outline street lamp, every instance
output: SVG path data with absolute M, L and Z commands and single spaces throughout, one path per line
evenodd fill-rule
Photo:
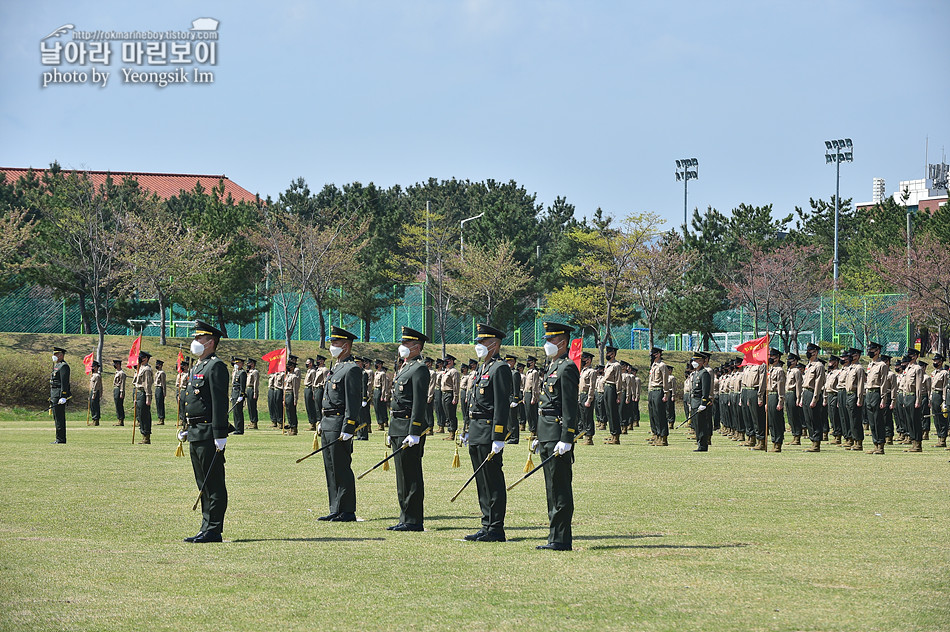
M 464 219 L 460 221 L 460 256 L 462 261 L 464 261 L 464 238 L 463 234 L 464 228 L 465 223 L 482 217 L 485 213 L 484 212 L 475 216 Z
M 853 162 L 853 144 L 850 138 L 825 141 L 826 149 L 826 164 L 832 163 L 836 164 L 836 185 L 834 227 L 834 252 L 833 275 L 836 287 L 839 276 L 839 219 L 840 197 L 840 163 L 845 162 Z
M 683 181 L 684 187 L 684 238 L 688 229 L 688 190 L 687 192 L 688 181 L 698 179 L 698 159 L 694 158 L 680 159 L 675 161 L 676 168 L 675 175 L 676 182 Z

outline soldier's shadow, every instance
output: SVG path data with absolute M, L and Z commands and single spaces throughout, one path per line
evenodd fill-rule
M 385 541 L 384 537 L 322 537 L 296 538 L 286 537 L 284 538 L 246 538 L 230 540 L 234 543 L 279 542 L 352 542 L 375 541 Z

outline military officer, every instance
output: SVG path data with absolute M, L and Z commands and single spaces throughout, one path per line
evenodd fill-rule
M 944 365 L 945 358 L 939 352 L 933 355 L 933 370 L 931 374 L 931 393 L 930 397 L 931 413 L 935 431 L 938 440 L 934 447 L 946 447 L 946 440 L 948 433 L 948 419 L 944 407 L 946 386 L 948 381 L 948 372 Z
M 426 410 L 429 388 L 430 374 L 423 361 L 421 354 L 428 337 L 413 329 L 403 326 L 399 354 L 405 361 L 395 376 L 392 391 L 392 409 L 388 435 L 386 439 L 387 445 L 405 447 L 393 457 L 394 462 L 400 515 L 398 523 L 386 528 L 393 531 L 424 531 L 424 483 L 422 463 L 427 425 Z
M 176 394 L 178 405 L 178 426 L 184 428 L 185 424 L 185 398 L 189 377 L 189 363 L 188 359 L 184 359 L 180 362 L 178 375 L 176 378 Z
M 269 413 L 273 428 L 283 428 L 284 422 L 284 412 L 283 407 L 284 393 L 283 384 L 285 375 L 285 371 L 278 371 L 270 374 L 268 383 L 269 389 L 268 393 Z
M 113 360 L 113 365 L 115 370 L 115 374 L 113 384 L 113 397 L 116 410 L 117 421 L 113 426 L 124 426 L 124 421 L 125 415 L 124 406 L 125 392 L 127 376 L 122 367 L 122 360 Z
M 448 434 L 444 439 L 454 441 L 458 430 L 458 406 L 461 388 L 459 371 L 455 368 L 456 358 L 450 354 L 444 358 L 444 368 L 442 376 L 442 406 Z
M 811 342 L 806 347 L 806 357 L 808 362 L 802 375 L 801 389 L 798 401 L 798 409 L 808 431 L 810 440 L 827 440 L 828 428 L 826 401 L 825 395 L 826 391 L 825 385 L 826 375 L 824 362 L 818 355 L 821 348 Z
M 65 411 L 67 400 L 71 398 L 70 377 L 70 368 L 64 358 L 66 350 L 60 347 L 53 347 L 52 359 L 54 363 L 50 379 L 50 406 L 54 420 L 55 432 L 55 439 L 51 444 L 66 444 L 66 428 Z
M 501 359 L 499 352 L 505 333 L 489 325 L 479 323 L 477 327 L 475 350 L 482 363 L 470 395 L 470 409 L 471 423 L 467 438 L 482 515 L 481 526 L 478 532 L 465 536 L 466 540 L 484 542 L 505 542 L 504 522 L 507 500 L 502 453 L 511 420 L 512 385 L 511 370 L 508 364 Z
M 433 367 L 435 363 L 434 359 L 427 357 L 424 362 L 430 374 L 429 389 L 427 399 L 427 409 L 428 433 L 432 434 L 435 425 L 434 410 L 435 392 L 437 376 L 436 372 Z
M 783 368 L 781 359 L 782 354 L 778 349 L 772 348 L 769 351 L 768 362 L 769 366 L 768 371 L 766 412 L 773 452 L 777 453 L 781 452 L 784 441 L 785 423 L 785 415 L 784 411 L 787 403 L 789 408 L 797 407 L 798 403 L 796 391 L 791 394 L 795 397 L 794 402 L 788 403 L 789 398 L 787 388 L 791 381 L 787 377 Z M 794 354 L 789 354 L 789 366 L 793 365 L 794 359 L 798 357 Z M 765 449 L 765 445 L 758 442 L 754 449 L 759 450 Z M 797 387 L 800 391 L 800 380 Z
M 512 379 L 512 383 L 509 408 L 509 419 L 508 428 L 510 436 L 506 442 L 510 444 L 518 444 L 520 440 L 520 421 L 518 412 L 518 408 L 521 403 L 523 394 L 522 379 L 521 373 L 516 370 L 517 357 L 509 354 L 505 356 L 505 361 L 509 367 Z
M 472 376 L 468 363 L 466 362 L 461 364 L 460 369 L 460 382 L 459 401 L 462 414 L 462 434 L 469 427 L 470 421 L 468 403 L 468 399 Z
M 194 339 L 191 344 L 191 353 L 199 358 L 190 373 L 185 393 L 185 428 L 178 433 L 179 441 L 187 438 L 196 482 L 199 489 L 202 512 L 202 524 L 197 535 L 185 538 L 185 542 L 198 543 L 221 542 L 228 498 L 225 480 L 225 450 L 229 428 L 228 415 L 229 374 L 227 366 L 216 354 L 223 332 L 202 321 L 195 321 Z
M 691 384 L 691 408 L 694 412 L 693 426 L 695 431 L 697 446 L 695 452 L 706 452 L 711 442 L 712 430 L 712 374 L 708 368 L 708 364 L 711 354 L 707 352 L 698 351 L 693 353 L 691 364 L 693 369 Z
M 639 427 L 640 423 L 640 401 L 642 390 L 642 381 L 638 374 L 638 367 L 632 365 L 630 369 L 631 377 L 631 423 L 632 427 Z
M 256 367 L 256 360 L 250 357 L 247 361 L 247 375 L 245 391 L 245 401 L 247 405 L 248 419 L 250 429 L 258 429 L 258 414 L 257 405 L 260 389 L 260 375 L 259 371 Z
M 677 386 L 677 379 L 671 369 L 669 380 L 670 378 L 670 392 L 666 407 L 667 421 L 669 428 L 667 429 L 673 429 L 675 426 L 675 418 L 676 414 L 675 403 L 675 397 Z
M 602 430 L 607 430 L 607 424 L 606 411 L 604 403 L 604 365 L 597 365 L 596 370 L 594 384 L 595 398 L 594 402 L 597 421 L 597 429 Z
M 764 450 L 765 446 L 766 418 L 765 418 L 766 368 L 765 364 L 754 365 L 750 364 L 745 367 L 742 379 L 742 404 L 745 417 L 746 434 L 749 438 L 745 446 Z
M 844 446 L 846 450 L 863 451 L 864 427 L 863 428 L 865 391 L 866 385 L 866 372 L 860 362 L 862 351 L 853 347 L 847 352 L 851 357 L 851 364 L 848 372 L 845 376 L 846 404 L 846 418 L 851 431 L 851 444 Z
M 592 364 L 594 356 L 587 351 L 581 353 L 581 362 L 579 392 L 579 399 L 581 420 L 579 422 L 580 432 L 584 434 L 584 445 L 593 445 L 593 437 L 595 432 L 594 411 L 596 370 Z
M 887 354 L 882 354 L 881 359 L 886 364 L 888 369 L 884 387 L 882 387 L 882 401 L 885 405 L 884 412 L 885 440 L 885 445 L 892 445 L 894 433 L 894 403 L 897 396 L 897 374 L 893 369 L 891 364 L 893 357 Z
M 322 417 L 322 404 L 326 380 L 329 370 L 326 366 L 326 357 L 318 354 L 315 359 L 317 367 L 317 371 L 314 383 L 314 398 L 316 410 L 317 422 L 318 428 Z
M 368 436 L 371 432 L 371 412 L 370 405 L 372 401 L 372 387 L 374 359 L 364 356 L 361 360 L 361 367 L 363 370 L 363 394 L 359 422 L 360 428 L 356 434 L 355 440 L 368 440 Z
M 391 383 L 390 378 L 382 360 L 377 359 L 375 362 L 375 368 L 372 379 L 372 403 L 376 418 L 377 424 L 377 429 L 381 431 L 385 430 L 389 414 L 389 401 L 391 401 Z
M 321 431 L 325 444 L 333 444 L 323 450 L 328 492 L 330 513 L 318 519 L 323 521 L 346 522 L 356 521 L 356 500 L 355 479 L 352 469 L 353 439 L 359 425 L 363 402 L 364 378 L 365 374 L 352 354 L 352 344 L 357 335 L 333 325 L 330 335 L 330 353 L 337 362 L 327 376 L 322 405 Z
M 137 368 L 133 381 L 133 386 L 135 390 L 135 398 L 136 414 L 142 439 L 138 444 L 150 445 L 151 423 L 151 402 L 154 380 L 154 374 L 149 362 L 151 354 L 142 350 L 139 355 Z
M 535 547 L 541 550 L 568 551 L 572 549 L 572 519 L 574 508 L 572 484 L 573 445 L 577 435 L 580 418 L 578 393 L 580 376 L 577 366 L 568 356 L 572 328 L 561 323 L 544 322 L 545 343 L 544 350 L 551 362 L 546 370 L 540 390 L 537 438 L 533 443 L 543 461 L 550 459 L 544 466 L 545 486 L 549 523 L 548 543 Z
M 239 357 L 231 357 L 233 367 L 230 397 L 230 404 L 232 408 L 234 430 L 233 434 L 238 435 L 244 435 L 244 404 L 247 395 L 246 391 L 247 387 L 247 372 L 244 368 L 244 360 Z
M 165 402 L 167 382 L 167 377 L 163 367 L 163 362 L 160 358 L 155 361 L 154 390 L 153 396 L 158 420 L 155 425 L 164 425 L 166 413 Z
M 606 440 L 604 444 L 619 445 L 621 429 L 620 410 L 621 398 L 619 393 L 622 369 L 620 363 L 616 358 L 618 349 L 612 345 L 606 345 L 605 349 L 606 363 L 604 371 L 604 394 L 603 398 L 610 437 Z
M 904 410 L 905 423 L 907 427 L 907 434 L 909 438 L 910 446 L 905 452 L 921 452 L 923 436 L 922 414 L 923 394 L 923 370 L 918 366 L 919 351 L 915 348 L 911 348 L 908 353 L 908 363 L 904 371 L 904 391 L 902 399 Z
M 443 407 L 442 388 L 442 378 L 444 374 L 444 359 L 436 359 L 434 364 L 435 366 L 435 373 L 434 377 L 435 383 L 433 389 L 433 407 L 436 420 L 437 433 L 445 433 L 445 412 Z
M 785 375 L 784 395 L 785 403 L 785 412 L 792 435 L 791 445 L 801 445 L 801 437 L 805 424 L 804 411 L 803 407 L 805 398 L 803 372 L 799 364 L 800 356 L 794 353 L 789 353 L 787 357 L 788 363 L 788 369 Z M 814 397 L 814 386 L 811 386 L 808 398 L 810 404 Z M 774 391 L 775 384 L 770 379 L 770 393 Z M 808 428 L 813 427 L 810 422 Z M 770 424 L 773 425 L 770 417 Z M 822 366 L 816 362 L 817 366 Z
M 651 351 L 651 365 L 648 384 L 649 390 L 649 413 L 654 445 L 667 446 L 669 431 L 667 413 L 667 404 L 672 398 L 672 384 L 670 367 L 663 362 L 662 350 L 654 346 Z
M 824 396 L 826 402 L 828 417 L 828 423 L 832 437 L 831 444 L 838 446 L 842 444 L 843 428 L 840 417 L 841 413 L 838 407 L 838 389 L 842 372 L 839 366 L 840 360 L 839 356 L 832 354 L 828 356 L 828 369 L 825 377 Z
M 876 342 L 870 342 L 867 349 L 870 362 L 867 370 L 865 392 L 865 407 L 874 448 L 867 453 L 883 455 L 886 438 L 884 409 L 888 406 L 883 392 L 888 382 L 889 365 L 882 358 L 882 345 Z
M 297 407 L 300 385 L 300 374 L 297 368 L 298 357 L 294 355 L 289 355 L 287 360 L 285 373 L 283 379 L 283 392 L 282 396 L 283 404 L 283 411 L 286 422 L 285 427 L 289 436 L 296 436 L 298 433 L 298 426 Z
M 305 362 L 306 373 L 304 379 L 304 397 L 305 409 L 310 427 L 310 431 L 316 431 L 317 417 L 316 413 L 317 405 L 314 396 L 314 385 L 317 373 L 316 362 L 314 358 L 307 358 Z
M 101 364 L 97 361 L 93 360 L 91 364 L 91 369 L 89 391 L 89 407 L 91 419 L 94 426 L 99 426 L 101 415 L 101 398 L 103 390 L 101 375 Z
M 537 358 L 529 354 L 526 359 L 526 368 L 523 381 L 523 393 L 522 398 L 526 419 L 526 427 L 532 438 L 536 436 L 537 432 L 538 416 L 538 407 L 540 398 L 541 384 L 543 377 L 541 372 L 537 366 Z

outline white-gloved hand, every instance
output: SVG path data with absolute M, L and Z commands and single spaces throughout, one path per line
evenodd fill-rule
M 468 443 L 468 433 L 464 433 L 462 436 L 460 441 L 461 445 L 467 445 Z
M 537 453 L 537 451 L 539 444 L 539 440 L 537 439 L 533 439 L 530 445 L 530 451 L 533 453 Z
M 942 412 L 948 412 L 948 408 L 946 404 L 942 404 Z
M 179 441 L 185 441 L 187 438 L 187 430 L 181 430 L 177 432 L 177 437 Z
M 703 411 L 707 408 L 706 405 L 700 405 L 697 410 L 699 412 Z
M 240 403 L 244 401 L 244 396 L 239 396 L 236 401 L 236 403 Z
M 63 397 L 62 397 L 58 399 L 58 404 L 61 405 L 65 404 L 67 401 L 67 399 Z
M 505 441 L 493 441 L 492 443 L 491 450 L 493 454 L 498 454 L 502 452 L 505 446 Z
M 386 447 L 390 447 L 391 445 L 391 439 L 389 435 L 387 434 L 384 439 Z
M 318 434 L 322 434 L 321 424 L 322 423 L 318 422 L 316 427 L 316 431 Z
M 217 451 L 222 451 L 225 449 L 227 438 L 219 438 L 214 439 L 214 444 Z
M 363 401 L 361 405 L 362 407 L 366 407 L 368 404 L 368 402 L 367 401 Z
M 402 445 L 405 447 L 412 447 L 418 445 L 420 441 L 420 436 L 413 435 L 409 435 L 403 440 Z
M 510 404 L 510 408 L 515 408 L 518 406 L 518 402 L 511 402 Z
M 559 441 L 556 445 L 554 449 L 555 453 L 560 456 L 572 450 L 573 444 L 561 441 Z
M 346 432 L 342 432 L 339 437 L 339 440 L 343 441 L 347 441 L 351 440 L 354 436 L 355 435 Z

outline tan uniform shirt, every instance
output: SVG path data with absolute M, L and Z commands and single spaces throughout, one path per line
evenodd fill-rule
M 137 368 L 135 376 L 133 380 L 133 385 L 135 389 L 143 391 L 146 395 L 145 400 L 146 405 L 150 405 L 152 391 L 154 380 L 153 371 L 151 366 L 146 364 L 140 364 Z
M 540 395 L 540 377 L 541 373 L 537 368 L 527 369 L 524 378 L 524 382 L 523 397 L 524 401 L 530 404 L 538 404 Z
M 825 388 L 826 372 L 824 364 L 816 360 L 808 363 L 804 369 L 802 379 L 802 388 L 812 390 L 816 397 L 820 396 L 823 391 L 828 392 Z M 800 395 L 798 401 L 802 401 Z
M 652 364 L 649 372 L 648 385 L 649 390 L 660 389 L 664 391 L 664 396 L 669 396 L 672 388 L 672 377 L 670 369 L 668 365 L 661 361 L 657 361 Z
M 633 376 L 632 383 L 633 381 L 633 388 L 631 397 L 631 401 L 636 402 L 640 401 L 642 386 L 642 379 L 638 376 Z
M 434 393 L 436 386 L 437 373 L 432 369 L 430 369 L 430 380 L 428 390 L 428 397 L 427 402 L 432 403 L 434 399 Z
M 751 388 L 758 391 L 758 401 L 763 404 L 766 386 L 766 364 L 758 365 L 747 365 L 742 373 L 741 386 L 744 389 Z
M 101 378 L 101 374 L 97 372 L 90 373 L 90 384 L 89 388 L 90 392 L 94 395 L 101 396 L 103 390 Z
M 801 406 L 802 402 L 803 384 L 803 374 L 801 368 L 797 366 L 785 372 L 785 377 L 784 392 L 789 392 L 794 393 L 796 405 Z M 770 391 L 775 392 L 774 388 Z
M 845 389 L 849 392 L 855 392 L 857 397 L 856 402 L 856 406 L 863 406 L 866 384 L 866 373 L 863 366 L 859 363 L 854 363 L 849 368 L 849 370 L 845 377 Z
M 933 391 L 939 392 L 942 394 L 946 388 L 948 372 L 944 367 L 939 369 L 934 369 L 931 374 L 931 386 Z
M 595 390 L 597 394 L 603 394 L 604 392 L 605 377 L 602 375 L 597 375 L 595 383 Z
M 620 378 L 622 371 L 622 367 L 618 361 L 615 360 L 606 364 L 604 372 L 604 384 L 611 384 L 619 387 Z
M 159 388 L 166 389 L 166 372 L 160 369 L 155 371 L 155 388 Z
M 782 400 L 786 392 L 786 385 L 794 381 L 794 378 L 787 377 L 784 369 L 780 366 L 769 367 L 768 392 L 777 394 L 779 398 L 779 409 L 783 406 Z M 799 389 L 800 389 L 800 370 L 797 373 Z M 797 370 L 793 368 L 790 373 Z
M 256 398 L 259 394 L 260 372 L 256 368 L 248 370 L 247 374 L 247 378 L 246 389 L 252 389 Z
M 314 367 L 312 367 L 307 370 L 304 381 L 304 388 L 313 388 L 315 384 L 317 369 Z
M 285 373 L 281 385 L 282 389 L 285 395 L 289 392 L 294 393 L 293 401 L 294 405 L 297 405 L 300 386 L 301 382 L 299 369 L 296 367 L 294 371 Z
M 320 387 L 325 385 L 326 379 L 329 373 L 329 369 L 325 366 L 317 367 L 317 372 L 315 377 L 314 386 L 316 387 Z
M 454 367 L 453 367 L 444 371 L 442 377 L 442 392 L 453 392 L 453 402 L 458 403 L 461 386 L 461 384 L 459 371 Z
M 879 360 L 873 361 L 869 364 L 866 375 L 866 389 L 876 388 L 882 390 L 888 377 L 889 367 L 885 362 Z M 882 396 L 883 399 L 883 391 Z
M 581 371 L 579 386 L 579 403 L 586 405 L 592 405 L 595 398 L 595 392 L 596 370 L 591 365 Z
M 124 397 L 125 393 L 126 381 L 128 376 L 123 372 L 125 371 L 120 370 L 115 374 L 113 382 L 113 386 L 120 388 L 120 397 Z

